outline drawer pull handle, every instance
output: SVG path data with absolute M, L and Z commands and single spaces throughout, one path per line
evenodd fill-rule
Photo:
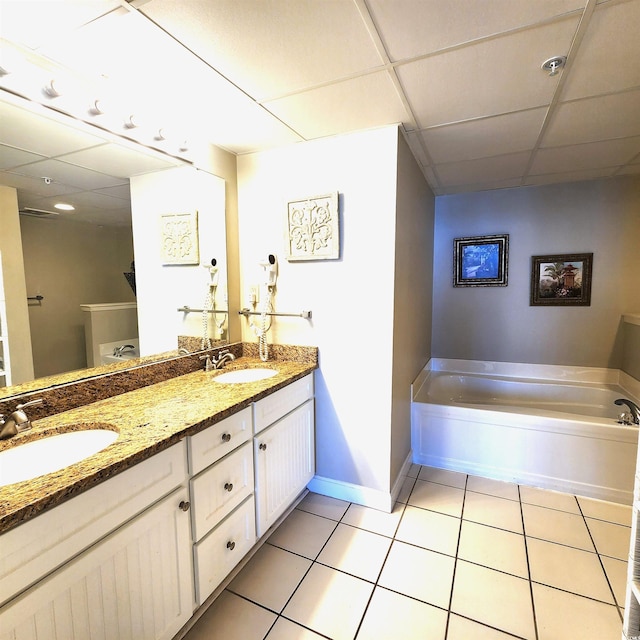
M 222 436 L 222 441 L 225 442 L 225 443 L 230 441 L 231 439 L 231 434 L 227 433 L 223 433 Z
M 183 511 L 185 512 L 189 510 L 190 506 L 190 502 L 182 500 L 179 504 L 179 508 Z
M 228 482 L 226 484 L 225 482 L 224 489 L 227 490 L 229 492 L 231 492 L 233 489 L 233 484 Z
M 235 546 L 235 542 L 231 541 L 228 541 L 226 545 L 227 549 L 232 550 L 230 551 L 234 550 Z
M 259 446 L 259 449 L 265 451 L 267 449 L 267 445 L 263 443 L 262 442 Z

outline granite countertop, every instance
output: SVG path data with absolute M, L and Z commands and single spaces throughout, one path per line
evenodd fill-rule
M 120 434 L 116 441 L 98 453 L 56 472 L 0 488 L 0 534 L 48 509 L 55 506 L 155 454 L 217 422 L 313 371 L 318 365 L 312 362 L 278 361 L 261 362 L 258 358 L 241 357 L 220 371 L 197 371 L 34 421 L 32 429 L 0 443 L 0 451 L 52 433 L 90 428 L 98 426 L 115 430 Z M 248 367 L 276 368 L 276 376 L 250 383 L 226 384 L 212 382 L 215 376 L 229 370 Z

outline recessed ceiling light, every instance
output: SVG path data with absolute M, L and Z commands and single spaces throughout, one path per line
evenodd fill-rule
M 67 203 L 58 203 L 54 205 L 54 208 L 64 211 L 74 211 L 75 209 L 76 208 L 72 205 Z

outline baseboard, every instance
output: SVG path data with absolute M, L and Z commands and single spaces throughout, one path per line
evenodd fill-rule
M 413 453 L 410 451 L 395 482 L 391 491 L 387 492 L 316 475 L 306 487 L 312 492 L 361 505 L 389 513 L 392 511 L 401 490 L 408 471 L 413 461 Z

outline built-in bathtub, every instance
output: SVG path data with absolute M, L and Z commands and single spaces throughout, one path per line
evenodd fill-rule
M 638 440 L 638 427 L 618 424 L 617 416 L 627 408 L 613 404 L 615 399 L 625 397 L 640 404 L 640 382 L 618 370 L 455 360 L 433 359 L 412 385 L 412 438 L 413 458 L 416 463 L 628 504 L 632 502 Z

